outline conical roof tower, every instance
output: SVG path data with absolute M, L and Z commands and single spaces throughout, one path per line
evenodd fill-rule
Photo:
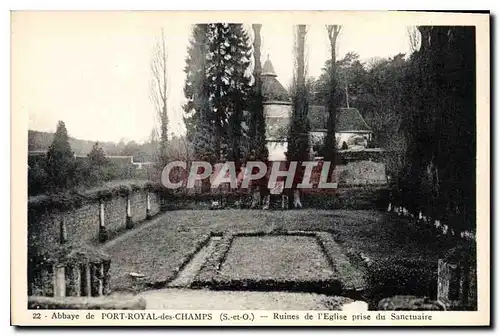
M 278 80 L 274 67 L 268 55 L 267 59 L 263 66 L 261 75 L 262 79 L 262 93 L 264 98 L 264 102 L 271 102 L 269 101 L 278 102 L 283 102 L 287 103 L 290 102 L 290 98 L 288 92 Z

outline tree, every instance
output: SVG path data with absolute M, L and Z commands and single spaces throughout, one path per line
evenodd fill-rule
M 136 142 L 132 140 L 132 141 L 127 142 L 121 153 L 122 156 L 138 156 L 141 151 L 141 146 Z
M 247 136 L 242 129 L 242 123 L 244 119 L 244 112 L 248 107 L 248 99 L 250 91 L 250 76 L 246 73 L 250 64 L 251 48 L 247 34 L 240 24 L 217 23 L 206 25 L 196 25 L 193 30 L 193 38 L 190 45 L 186 62 L 186 77 L 185 94 L 188 102 L 185 106 L 185 110 L 188 114 L 185 120 L 189 138 L 193 140 L 195 145 L 195 152 L 199 157 L 202 152 L 217 161 L 223 159 L 239 160 L 242 156 L 242 138 Z
M 309 142 L 309 125 L 308 121 L 309 93 L 306 84 L 305 49 L 306 25 L 298 25 L 296 34 L 295 55 L 295 68 L 292 89 L 292 113 L 289 131 L 287 159 L 291 161 L 304 161 L 308 159 L 309 152 L 308 148 Z
M 100 147 L 98 142 L 96 142 L 87 156 L 89 161 L 91 165 L 98 166 L 102 166 L 106 164 L 107 160 L 104 152 L 102 148 Z
M 52 144 L 51 144 L 47 153 L 47 158 L 46 171 L 49 178 L 49 182 L 52 187 L 56 189 L 62 189 L 72 187 L 73 183 L 75 163 L 74 156 L 69 141 L 69 137 L 65 125 L 63 121 L 59 121 L 57 127 Z
M 166 39 L 162 28 L 160 40 L 159 38 L 153 50 L 153 54 L 151 64 L 151 69 L 152 79 L 150 89 L 150 96 L 153 102 L 160 124 L 160 146 L 160 161 L 162 164 L 166 164 L 167 158 L 168 136 L 168 111 L 167 107 L 168 89 L 167 83 L 168 79 L 167 74 L 167 62 L 168 58 L 166 44 Z
M 147 151 L 150 156 L 152 161 L 158 163 L 159 150 L 158 139 L 158 134 L 157 130 L 154 126 L 150 134 L 149 140 L 147 144 L 148 148 L 148 151 Z M 170 158 L 170 157 L 167 152 L 166 157 Z M 160 165 L 162 166 L 164 162 L 161 162 Z M 169 142 L 169 147 L 170 145 L 170 140 Z
M 473 229 L 475 225 L 475 159 L 476 115 L 475 98 L 476 94 L 475 71 L 475 30 L 470 27 L 419 26 L 420 40 L 420 49 L 413 54 L 409 61 L 407 78 L 414 86 L 405 92 L 408 102 L 402 127 L 409 144 L 406 159 L 408 168 L 401 178 L 404 189 L 402 197 L 412 210 L 423 210 L 432 216 L 453 225 L 454 229 Z
M 188 56 L 186 59 L 186 66 L 184 70 L 186 77 L 184 91 L 187 102 L 183 107 L 186 115 L 184 118 L 187 132 L 187 137 L 193 144 L 194 155 L 196 159 L 208 159 L 212 160 L 215 155 L 214 150 L 214 133 L 210 110 L 207 71 L 207 62 L 208 24 L 198 24 L 193 26 L 192 35 L 188 49 Z
M 336 61 L 335 69 L 336 75 L 336 81 L 338 89 L 335 93 L 335 100 L 339 107 L 349 107 L 352 105 L 357 107 L 357 101 L 360 94 L 363 94 L 365 87 L 370 84 L 367 79 L 367 72 L 364 66 L 359 59 L 359 55 L 353 52 L 348 52 L 343 59 Z M 331 90 L 330 79 L 332 69 L 331 58 L 325 62 L 325 66 L 321 75 L 314 83 L 314 103 L 320 105 L 327 105 L 332 94 Z
M 28 171 L 28 195 L 34 195 L 42 193 L 46 190 L 49 179 L 45 167 L 45 160 L 35 161 L 29 164 Z
M 221 158 L 237 161 L 241 159 L 243 153 L 241 148 L 242 138 L 247 135 L 242 132 L 243 111 L 247 109 L 250 91 L 250 77 L 247 71 L 250 65 L 251 47 L 248 35 L 241 24 L 233 24 L 220 23 L 209 25 L 208 65 L 207 72 L 209 86 L 210 106 L 213 113 L 213 118 L 215 126 L 216 153 L 223 153 Z
M 98 142 L 96 142 L 87 156 L 88 164 L 88 169 L 89 181 L 85 181 L 88 182 L 94 183 L 102 181 L 107 178 L 105 173 L 105 169 L 109 162 L 108 161 L 102 148 L 100 147 Z
M 292 113 L 288 138 L 287 161 L 296 161 L 298 169 L 292 189 L 294 190 L 294 198 L 288 198 L 294 207 L 301 207 L 298 191 L 295 187 L 296 181 L 301 179 L 301 170 L 302 162 L 308 160 L 309 156 L 309 126 L 308 113 L 310 96 L 306 81 L 305 49 L 306 29 L 306 25 L 298 25 L 296 29 L 295 46 L 295 67 L 292 91 Z
M 330 178 L 335 167 L 336 153 L 336 140 L 335 136 L 336 128 L 336 111 L 338 107 L 338 91 L 336 67 L 336 54 L 337 40 L 342 28 L 340 25 L 326 25 L 326 31 L 327 31 L 330 44 L 330 65 L 329 80 L 328 82 L 329 94 L 327 98 L 327 109 L 328 113 L 327 124 L 327 133 L 325 137 L 324 160 L 331 162 L 330 169 L 328 176 Z
M 407 32 L 409 43 L 411 53 L 415 52 L 419 50 L 420 40 L 420 34 L 417 28 L 417 27 L 412 26 L 407 28 Z
M 171 139 L 169 142 L 169 152 L 168 150 L 169 158 L 174 161 L 178 160 L 186 162 L 189 164 L 193 157 L 193 152 L 192 143 L 189 142 L 184 135 L 178 135 L 172 134 Z
M 268 153 L 265 136 L 266 128 L 266 123 L 264 113 L 261 75 L 262 71 L 261 60 L 261 37 L 260 33 L 262 24 L 253 24 L 252 27 L 254 34 L 253 50 L 254 58 L 254 72 L 253 70 L 254 84 L 252 94 L 250 113 L 251 113 L 250 118 L 249 137 L 251 146 L 250 145 L 250 150 L 255 153 L 256 157 L 262 160 L 267 159 Z
M 402 119 L 402 112 L 405 99 L 403 95 L 405 88 L 410 85 L 406 77 L 408 64 L 403 53 L 390 58 L 378 58 L 369 60 L 366 64 L 361 63 L 357 54 L 350 52 L 341 59 L 336 61 L 336 81 L 338 89 L 335 95 L 338 106 L 357 108 L 373 131 L 373 140 L 370 145 L 391 150 L 404 151 L 404 146 L 400 132 L 400 126 Z M 331 68 L 331 60 L 327 60 L 322 73 L 315 83 L 315 103 L 321 105 L 327 105 L 331 95 L 331 89 L 329 80 Z

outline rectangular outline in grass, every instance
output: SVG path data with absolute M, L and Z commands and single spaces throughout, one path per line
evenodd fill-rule
M 331 233 L 320 231 L 248 231 L 250 232 L 225 233 L 214 252 L 207 260 L 191 284 L 191 288 L 209 288 L 215 290 L 286 290 L 291 291 L 314 292 L 335 295 L 362 291 L 365 287 L 365 276 L 363 272 L 351 265 L 341 248 L 335 241 Z M 219 271 L 224 262 L 235 237 L 270 236 L 286 236 L 288 235 L 314 237 L 318 243 L 325 256 L 336 275 L 327 278 L 315 280 L 281 279 L 255 279 L 251 278 L 233 279 L 222 276 Z M 343 269 L 348 275 L 338 271 Z

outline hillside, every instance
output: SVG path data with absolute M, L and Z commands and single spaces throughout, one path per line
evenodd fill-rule
M 28 130 L 28 151 L 46 151 L 49 147 L 53 140 L 54 133 L 44 132 L 32 130 Z M 70 137 L 70 144 L 73 151 L 78 155 L 85 155 L 89 153 L 95 141 L 77 139 Z M 113 142 L 99 142 L 99 144 L 107 155 L 120 155 L 125 147 L 125 144 L 121 143 L 118 144 Z
M 145 162 L 154 161 L 158 148 L 158 144 L 150 141 L 140 144 L 134 141 L 127 142 L 127 143 L 120 141 L 119 143 L 113 142 L 99 142 L 99 146 L 103 149 L 106 155 L 111 156 L 133 156 L 135 162 Z M 47 151 L 53 141 L 54 133 L 28 130 L 28 151 Z M 172 135 L 168 142 L 167 155 L 172 158 L 184 158 L 190 150 L 190 146 L 186 143 L 185 138 Z M 95 142 L 91 140 L 83 140 L 70 137 L 70 145 L 75 154 L 80 155 L 87 155 L 90 151 Z

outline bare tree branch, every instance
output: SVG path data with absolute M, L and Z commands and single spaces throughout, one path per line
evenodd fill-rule
M 157 41 L 152 53 L 152 58 L 150 68 L 152 79 L 150 86 L 150 98 L 153 104 L 160 123 L 160 158 L 162 161 L 166 161 L 167 152 L 168 130 L 168 118 L 167 107 L 168 87 L 167 80 L 168 82 L 167 67 L 168 55 L 166 45 L 166 40 L 163 28 L 160 37 Z
M 337 39 L 341 31 L 342 27 L 341 25 L 325 25 L 330 43 L 331 51 L 331 58 L 335 63 L 336 59 L 336 45 Z

